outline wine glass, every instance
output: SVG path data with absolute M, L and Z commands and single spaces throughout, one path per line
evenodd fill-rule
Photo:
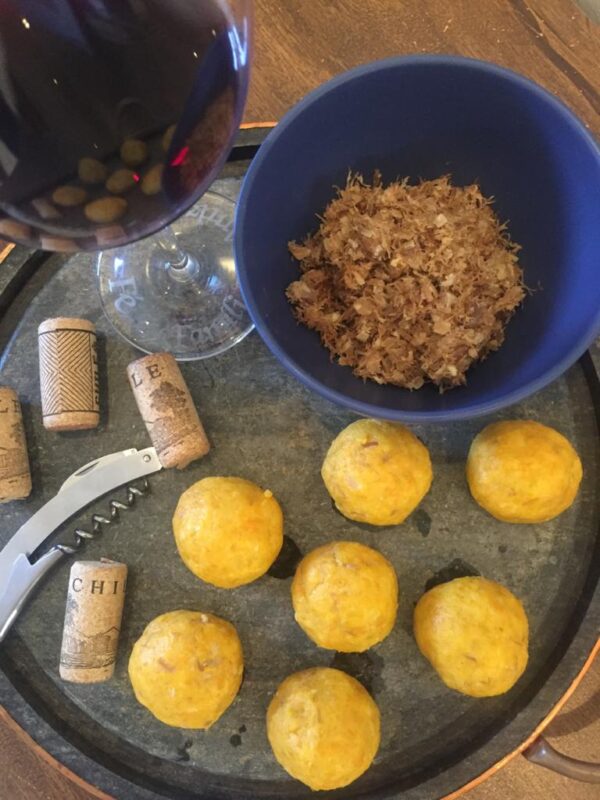
M 224 165 L 240 122 L 248 87 L 251 9 L 247 0 L 0 0 L 0 235 L 33 247 L 64 252 L 95 251 L 102 308 L 118 333 L 145 352 L 170 351 L 180 360 L 198 359 L 222 352 L 243 338 L 252 328 L 238 289 L 232 248 L 233 202 L 221 194 L 206 191 Z

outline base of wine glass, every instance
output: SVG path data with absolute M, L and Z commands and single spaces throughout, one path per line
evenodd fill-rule
M 131 245 L 103 252 L 98 255 L 97 266 L 100 293 L 104 312 L 118 333 L 131 344 L 146 353 L 171 352 L 178 361 L 201 359 L 222 353 L 242 340 L 252 329 L 252 324 L 242 300 L 236 276 L 232 244 L 234 202 L 214 192 L 207 192 L 190 211 L 171 225 L 170 229 Z

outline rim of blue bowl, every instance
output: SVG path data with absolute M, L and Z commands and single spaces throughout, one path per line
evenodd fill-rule
M 405 411 L 401 409 L 385 409 L 377 405 L 356 400 L 327 386 L 300 367 L 279 344 L 269 331 L 267 322 L 259 311 L 244 272 L 239 266 L 244 260 L 239 231 L 248 206 L 249 187 L 264 161 L 268 158 L 270 149 L 287 128 L 315 101 L 335 88 L 356 78 L 385 68 L 415 64 L 425 64 L 461 66 L 479 70 L 521 85 L 554 107 L 557 113 L 573 126 L 592 152 L 600 168 L 600 145 L 573 111 L 553 94 L 532 80 L 510 69 L 487 61 L 461 56 L 426 54 L 403 56 L 395 56 L 363 64 L 335 76 L 307 94 L 285 114 L 268 135 L 251 163 L 244 179 L 236 209 L 234 227 L 234 253 L 242 295 L 251 317 L 261 337 L 276 358 L 303 384 L 332 402 L 362 415 L 412 423 L 457 421 L 485 415 L 517 403 L 540 390 L 559 377 L 586 352 L 600 333 L 600 306 L 586 336 L 580 337 L 557 363 L 537 378 L 495 400 L 455 409 L 442 409 L 434 411 Z

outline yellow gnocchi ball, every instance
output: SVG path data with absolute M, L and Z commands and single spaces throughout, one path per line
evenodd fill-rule
M 105 185 L 107 190 L 113 194 L 123 194 L 129 191 L 135 187 L 139 178 L 131 169 L 122 168 L 113 172 L 108 178 Z
M 128 205 L 125 199 L 118 197 L 105 197 L 92 201 L 85 206 L 84 212 L 86 217 L 92 222 L 102 224 L 107 224 L 115 221 L 121 217 L 127 210 Z
M 556 430 L 531 420 L 512 420 L 492 424 L 483 429 L 473 440 L 467 460 L 466 475 L 471 494 L 478 504 L 499 520 L 515 523 L 539 523 L 552 519 L 568 508 L 575 500 L 583 473 L 580 459 L 570 442 Z
M 164 152 L 168 152 L 177 126 L 173 124 L 166 129 L 162 137 L 161 141 L 161 145 Z
M 32 230 L 30 226 L 18 221 L 10 219 L 0 220 L 0 233 L 10 239 L 23 240 L 27 239 L 32 235 Z
M 209 728 L 224 712 L 236 697 L 241 684 L 243 672 L 243 652 L 237 632 L 232 624 L 211 614 L 187 610 L 178 610 L 160 615 L 150 622 L 134 646 L 129 661 L 129 676 L 137 700 L 162 722 L 168 725 L 191 729 Z
M 209 477 L 196 482 L 181 495 L 173 517 L 173 529 L 179 554 L 188 568 L 202 580 L 222 588 L 232 588 L 254 581 L 265 573 L 275 560 L 283 545 L 283 516 L 280 506 L 269 490 L 264 490 L 250 481 L 235 477 Z
M 80 205 L 86 201 L 88 194 L 84 188 L 76 186 L 59 186 L 52 192 L 52 199 L 56 205 L 67 207 L 75 207 Z
M 162 177 L 164 169 L 164 165 L 158 164 L 150 168 L 143 177 L 141 184 L 141 189 L 144 194 L 151 196 L 158 194 L 162 188 Z
M 430 488 L 432 477 L 432 468 L 428 450 L 415 435 L 402 425 L 371 419 L 361 419 L 350 424 L 335 438 L 326 455 L 321 473 L 327 489 L 339 511 L 345 516 L 353 520 L 381 526 L 399 524 L 416 508 Z
M 95 158 L 86 157 L 80 159 L 78 165 L 78 174 L 81 181 L 88 184 L 96 184 L 103 183 L 106 179 L 108 170 L 104 164 Z
M 522 604 L 508 589 L 493 581 L 480 577 L 463 577 L 441 584 L 426 592 L 417 603 L 414 613 L 414 632 L 418 647 L 447 686 L 469 696 L 486 697 L 502 694 L 510 690 L 525 670 L 528 660 L 528 620 Z
M 137 167 L 147 160 L 149 153 L 148 146 L 144 141 L 137 139 L 127 139 L 122 143 L 120 150 L 120 157 L 127 167 Z
M 269 741 L 276 759 L 289 774 L 314 790 L 330 790 L 346 786 L 355 780 L 369 768 L 377 752 L 380 741 L 380 714 L 376 703 L 360 683 L 345 673 L 331 668 L 313 668 L 290 675 L 278 688 L 269 706 L 267 714 L 267 732 Z
M 336 541 L 317 548 L 303 558 L 298 567 L 292 585 L 292 599 L 296 620 L 308 636 L 319 646 L 343 652 L 362 652 L 383 640 L 390 632 L 395 622 L 398 603 L 398 582 L 393 566 L 380 552 L 356 542 Z

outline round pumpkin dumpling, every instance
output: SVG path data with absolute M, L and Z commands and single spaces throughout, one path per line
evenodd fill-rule
M 393 566 L 380 552 L 361 544 L 347 541 L 338 541 L 321 546 L 305 556 L 298 566 L 292 585 L 292 599 L 296 620 L 308 636 L 319 646 L 343 652 L 362 652 L 383 640 L 390 632 L 395 622 L 398 603 L 398 582 Z
M 428 450 L 415 435 L 402 425 L 370 419 L 361 419 L 350 424 L 335 438 L 326 455 L 321 473 L 327 489 L 339 511 L 349 519 L 380 526 L 400 524 L 417 507 L 429 489 L 432 481 L 432 469 Z
M 224 713 L 236 696 L 241 685 L 243 670 L 243 652 L 236 629 L 229 622 L 210 614 L 187 610 L 179 610 L 160 615 L 150 622 L 134 646 L 129 661 L 129 676 L 137 700 L 162 722 L 168 725 L 190 729 L 207 729 Z
M 508 589 L 497 583 L 481 577 L 463 577 L 441 584 L 426 592 L 417 603 L 414 614 L 414 632 L 418 647 L 447 686 L 469 696 L 488 697 L 502 694 L 510 690 L 525 670 L 528 660 L 528 620 L 522 604 Z
M 279 686 L 269 706 L 267 714 L 267 735 L 276 759 L 289 774 L 314 790 L 331 790 L 347 786 L 367 770 L 376 755 L 380 741 L 380 713 L 375 701 L 359 682 L 342 671 L 330 668 L 313 668 L 290 675 Z
M 181 495 L 173 517 L 173 529 L 179 554 L 186 565 L 197 577 L 220 588 L 232 588 L 254 581 L 266 572 L 278 556 L 283 543 L 283 516 L 279 504 L 270 492 L 245 479 L 233 477 L 209 477 L 196 482 Z
M 577 453 L 567 439 L 556 430 L 531 420 L 514 420 L 495 423 L 483 429 L 472 442 L 468 457 L 466 472 L 470 491 L 475 501 L 498 520 L 514 523 L 541 523 L 556 517 L 570 506 L 576 497 L 583 473 L 581 462 Z

